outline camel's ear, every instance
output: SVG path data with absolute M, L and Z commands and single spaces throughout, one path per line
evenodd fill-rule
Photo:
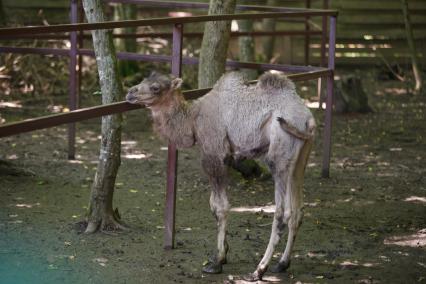
M 172 80 L 171 83 L 171 89 L 175 90 L 180 89 L 183 82 L 184 81 L 180 78 L 176 78 Z

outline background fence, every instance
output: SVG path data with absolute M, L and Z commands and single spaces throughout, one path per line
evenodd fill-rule
M 340 60 L 336 61 L 339 66 L 360 66 L 382 65 L 382 56 L 391 63 L 410 64 L 409 53 L 406 41 L 400 0 L 330 0 L 330 8 L 339 10 L 339 21 L 337 27 L 337 34 L 336 57 Z M 69 10 L 69 0 L 1 0 L 9 24 L 19 24 L 29 25 L 42 24 L 44 19 L 51 24 L 62 23 Z M 408 0 L 419 57 L 420 64 L 426 65 L 426 0 Z M 276 45 L 277 50 L 287 49 L 287 57 L 283 58 L 283 62 L 295 64 L 304 64 L 304 37 L 289 37 L 277 40 Z M 310 55 L 312 63 L 318 64 L 320 59 L 320 41 L 315 37 L 311 40 Z M 307 0 L 282 0 L 279 5 L 291 7 L 305 7 Z M 164 7 L 160 13 L 157 8 L 150 8 L 145 6 L 138 9 L 142 15 L 152 13 L 160 15 L 172 10 Z M 283 22 L 279 24 L 279 29 L 299 29 L 301 24 Z M 312 8 L 322 8 L 322 0 L 310 0 Z M 245 1 L 252 4 L 265 4 L 267 0 Z M 313 23 L 320 28 L 321 24 L 318 19 L 312 19 Z M 192 0 L 192 2 L 207 2 L 207 0 Z

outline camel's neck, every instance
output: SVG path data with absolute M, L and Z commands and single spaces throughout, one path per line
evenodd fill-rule
M 175 144 L 180 148 L 189 147 L 195 144 L 194 123 L 194 118 L 192 109 L 190 103 L 186 102 L 181 93 L 175 90 L 175 93 L 167 95 L 166 99 L 159 104 L 151 107 L 154 123 L 154 130 L 164 138 Z

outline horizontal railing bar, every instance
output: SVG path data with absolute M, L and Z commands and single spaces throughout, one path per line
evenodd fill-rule
M 325 70 L 321 70 L 301 73 L 291 74 L 285 75 L 290 79 L 295 82 L 308 80 L 320 78 L 329 76 L 333 73 L 331 69 L 323 69 Z M 209 92 L 212 88 L 204 88 L 202 89 L 196 89 L 183 92 L 185 99 L 190 100 L 196 99 L 204 95 Z M 248 82 L 250 83 L 248 84 L 253 84 L 257 83 L 257 80 L 253 80 Z
M 286 31 L 264 31 L 242 32 L 231 32 L 231 37 L 251 36 L 255 37 L 270 36 L 293 35 L 321 35 L 323 31 L 317 30 L 310 30 L 306 31 L 300 30 L 291 31 L 290 29 Z M 18 35 L 2 36 L 0 40 L 23 39 L 69 39 L 69 35 L 42 34 L 30 34 L 26 35 Z M 113 34 L 113 38 L 148 38 L 152 37 L 171 38 L 173 33 L 163 32 L 148 32 L 146 33 L 131 33 Z M 185 33 L 182 35 L 186 38 L 200 38 L 205 34 L 201 32 L 193 32 L 191 33 Z M 91 34 L 85 34 L 82 36 L 86 39 L 91 39 Z
M 106 105 L 98 106 L 76 110 L 68 112 L 30 119 L 19 122 L 12 123 L 0 126 L 0 137 L 4 137 L 17 134 L 56 126 L 69 123 L 81 121 L 101 116 L 113 114 L 132 110 L 141 108 L 141 106 L 132 104 L 125 102 L 119 102 Z
M 158 8 L 169 8 L 173 9 L 175 8 L 198 9 L 204 9 L 209 8 L 209 3 L 197 2 L 187 2 L 167 1 L 145 0 L 108 0 L 107 2 L 113 3 L 134 4 L 140 5 L 144 5 L 148 6 L 147 8 L 153 7 Z M 304 11 L 308 9 L 304 8 L 299 8 L 283 7 L 271 6 L 249 5 L 237 5 L 235 10 L 241 10 L 245 11 L 249 10 L 256 11 L 273 11 L 277 12 L 282 11 Z M 286 0 L 290 3 L 291 1 Z
M 70 49 L 45 48 L 39 48 L 19 47 L 13 47 L 3 46 L 1 47 L 0 48 L 0 53 L 10 53 L 31 54 L 48 55 L 65 56 L 69 56 Z
M 45 116 L 7 124 L 0 126 L 0 138 L 17 134 L 56 126 L 69 123 L 77 122 L 98 117 L 142 108 L 143 106 L 131 104 L 124 101 L 121 102 L 75 110 L 69 112 Z M 328 69 L 322 70 L 288 75 L 286 76 L 294 81 L 300 81 L 319 78 L 333 75 L 332 70 Z M 212 88 L 206 88 L 204 89 L 199 89 L 184 91 L 183 93 L 186 99 L 195 99 L 200 97 L 209 92 Z M 249 83 L 255 83 L 258 81 L 252 81 Z
M 287 72 L 304 72 L 319 71 L 326 70 L 322 67 L 279 64 L 258 63 L 252 62 L 243 62 L 231 60 L 226 60 L 226 66 L 237 68 L 244 68 L 262 70 L 275 70 Z M 0 52 L 9 53 L 32 54 L 50 55 L 69 56 L 69 49 L 38 48 L 14 47 L 0 47 Z M 118 59 L 125 60 L 143 61 L 152 62 L 160 62 L 171 63 L 171 55 L 148 55 L 126 52 L 117 52 L 116 54 Z M 192 57 L 183 57 L 182 63 L 186 65 L 195 65 L 199 63 L 198 58 Z M 77 54 L 94 57 L 95 55 L 93 50 L 89 49 L 77 49 Z
M 96 23 L 90 23 L 68 24 L 45 26 L 24 27 L 16 28 L 0 28 L 0 37 L 4 36 L 30 34 L 40 34 L 60 32 L 82 31 L 86 30 L 109 29 L 144 26 L 163 25 L 180 24 L 202 22 L 228 20 L 259 19 L 270 18 L 291 17 L 320 16 L 324 15 L 333 16 L 337 16 L 337 11 L 333 10 L 316 10 L 312 9 L 303 11 L 291 12 L 253 13 L 237 14 L 211 15 L 182 17 L 166 18 L 160 18 L 136 20 L 115 21 Z

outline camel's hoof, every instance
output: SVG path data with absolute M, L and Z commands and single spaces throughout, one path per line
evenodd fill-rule
M 211 262 L 210 260 L 205 266 L 204 266 L 202 271 L 205 273 L 212 274 L 218 274 L 222 273 L 222 264 L 216 261 Z
M 243 276 L 243 280 L 250 282 L 255 282 L 261 280 L 262 280 L 262 275 L 260 274 L 256 271 L 253 273 L 251 273 L 247 275 Z
M 223 260 L 219 261 L 218 261 L 216 256 L 212 256 L 214 257 L 210 257 L 208 260 L 209 263 L 217 263 L 215 262 L 222 264 L 227 264 L 227 258 L 226 256 Z
M 290 265 L 290 261 L 286 262 L 280 262 L 273 266 L 270 270 L 273 273 L 280 273 L 284 272 L 288 269 Z

